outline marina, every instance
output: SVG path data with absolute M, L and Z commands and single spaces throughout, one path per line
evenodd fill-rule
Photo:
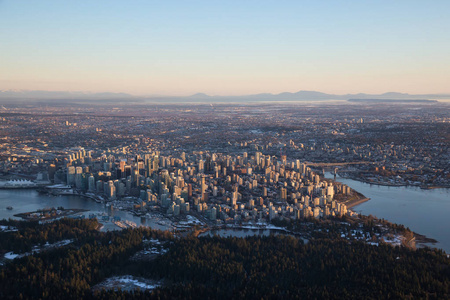
M 167 219 L 159 213 L 149 213 L 143 216 L 135 216 L 132 212 L 126 211 L 104 203 L 99 203 L 92 199 L 75 195 L 60 195 L 56 196 L 39 193 L 35 190 L 31 189 L 19 189 L 15 190 L 0 190 L 0 219 L 23 219 L 14 215 L 38 211 L 46 208 L 57 207 L 84 210 L 70 216 L 74 218 L 97 218 L 103 226 L 102 231 L 117 230 L 121 228 L 112 222 L 129 220 L 131 225 L 124 225 L 130 227 L 147 226 L 155 229 L 166 230 L 172 230 L 171 221 Z M 6 208 L 15 205 L 13 210 Z

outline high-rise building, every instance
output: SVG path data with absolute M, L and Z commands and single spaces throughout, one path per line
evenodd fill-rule
M 75 183 L 75 177 L 76 171 L 74 166 L 69 166 L 67 170 L 67 184 L 70 185 L 74 185 Z
M 77 189 L 82 189 L 82 177 L 83 171 L 82 167 L 76 167 L 75 181 L 75 185 Z
M 200 173 L 204 173 L 204 164 L 203 160 L 199 160 L 198 165 L 198 172 Z
M 215 207 L 213 207 L 209 212 L 209 219 L 212 220 L 216 220 L 217 218 L 217 211 Z
M 48 173 L 49 179 L 50 181 L 54 181 L 54 177 L 56 172 L 56 168 L 55 164 L 50 164 L 48 168 Z
M 260 165 L 260 160 L 262 153 L 260 152 L 256 152 L 255 155 L 255 160 L 257 165 Z
M 109 180 L 105 186 L 106 187 L 105 194 L 108 198 L 112 200 L 116 198 L 116 188 L 113 181 L 111 180 Z
M 286 188 L 282 188 L 284 187 L 280 188 L 280 200 L 282 201 L 286 201 L 287 199 L 287 192 Z
M 95 179 L 93 175 L 90 175 L 88 179 L 88 188 L 89 192 L 95 192 L 96 190 L 96 184 Z

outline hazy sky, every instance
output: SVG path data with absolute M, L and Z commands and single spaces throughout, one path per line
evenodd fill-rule
M 248 94 L 265 92 L 276 93 L 288 91 L 313 90 L 331 93 L 352 93 L 356 92 L 379 93 L 390 91 L 414 93 L 450 93 L 450 0 L 360 1 L 228 1 L 125 1 L 90 1 L 0 0 L 0 90 L 14 89 L 127 92 L 133 94 L 187 95 L 200 92 L 216 95 Z

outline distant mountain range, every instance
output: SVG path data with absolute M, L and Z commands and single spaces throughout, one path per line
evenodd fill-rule
M 314 91 L 301 91 L 294 93 L 287 92 L 276 94 L 264 93 L 260 94 L 237 96 L 210 96 L 201 93 L 193 95 L 189 97 L 180 97 L 180 99 L 184 99 L 188 98 L 193 99 L 218 101 L 222 100 L 225 101 L 229 100 L 242 101 L 306 101 L 329 100 L 367 99 L 383 99 L 395 101 L 396 100 L 432 99 L 450 99 L 450 94 L 425 94 L 417 95 L 404 93 L 390 92 L 382 94 L 363 94 L 365 93 L 339 95 L 335 94 L 330 94 Z
M 314 91 L 301 91 L 293 93 L 287 92 L 276 94 L 267 93 L 237 96 L 211 96 L 203 93 L 199 93 L 189 96 L 135 96 L 124 93 L 93 93 L 79 92 L 57 91 L 0 91 L 0 102 L 4 103 L 19 102 L 54 102 L 58 101 L 69 100 L 68 102 L 84 102 L 88 101 L 101 102 L 133 102 L 137 103 L 154 102 L 172 103 L 191 102 L 243 102 L 276 101 L 312 101 L 362 99 L 381 99 L 393 101 L 400 100 L 431 99 L 429 100 L 446 99 L 450 99 L 450 94 L 423 94 L 417 95 L 404 93 L 390 92 L 382 94 L 363 94 L 365 93 L 339 95 L 335 94 L 330 94 Z

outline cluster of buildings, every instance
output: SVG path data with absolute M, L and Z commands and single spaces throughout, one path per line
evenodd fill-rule
M 341 216 L 354 213 L 348 210 L 345 204 L 335 200 L 335 194 L 350 195 L 354 192 L 347 186 L 322 178 L 299 160 L 289 161 L 284 154 L 280 157 L 265 155 L 257 151 L 251 156 L 246 151 L 239 155 L 234 155 L 197 151 L 189 153 L 181 152 L 176 155 L 163 156 L 158 151 L 131 156 L 127 155 L 98 155 L 94 152 L 79 149 L 66 157 L 66 167 L 56 171 L 53 176 L 55 182 L 65 182 L 82 192 L 101 196 L 108 201 L 135 198 L 133 213 L 144 214 L 149 211 L 156 210 L 175 216 L 192 213 L 203 215 L 208 220 L 215 222 L 234 222 L 246 220 L 262 221 L 277 218 L 298 219 L 312 217 Z
M 411 184 L 425 186 L 450 186 L 449 107 L 443 104 L 423 105 L 414 104 L 396 105 L 304 105 L 284 103 L 236 105 L 217 104 L 213 105 L 132 105 L 126 104 L 90 105 L 85 103 L 81 105 L 43 106 L 38 105 L 5 105 L 0 112 L 0 180 L 21 179 L 36 180 L 36 174 L 41 173 L 44 181 L 54 177 L 53 173 L 67 164 L 66 159 L 77 147 L 95 151 L 96 155 L 117 156 L 151 153 L 157 149 L 168 156 L 183 151 L 187 153 L 202 149 L 211 153 L 217 152 L 234 154 L 246 152 L 251 153 L 260 152 L 272 156 L 286 155 L 291 159 L 309 162 L 343 163 L 365 161 L 371 164 L 353 165 L 357 172 L 353 178 L 384 184 Z M 87 152 L 83 158 L 90 161 Z M 82 173 L 75 169 L 75 176 Z

